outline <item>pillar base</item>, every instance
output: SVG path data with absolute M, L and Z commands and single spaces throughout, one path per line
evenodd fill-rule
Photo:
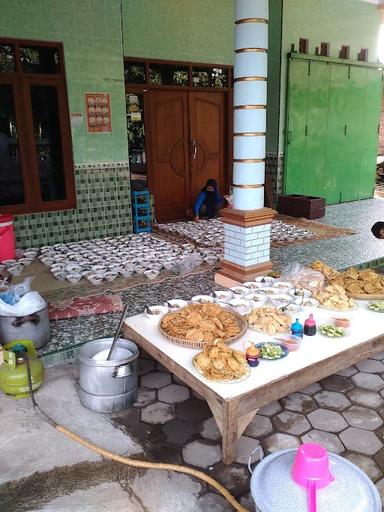
M 249 281 L 252 281 L 257 275 L 264 275 L 272 269 L 272 265 L 270 261 L 270 225 L 276 212 L 269 208 L 262 208 L 257 210 L 245 211 L 227 208 L 221 211 L 225 234 L 224 245 L 224 259 L 222 263 L 222 268 L 215 274 L 215 282 L 222 286 L 229 287 Z
M 272 270 L 272 264 L 270 261 L 258 264 L 248 267 L 244 267 L 224 260 L 222 263 L 222 267 L 215 275 L 215 283 L 225 287 L 231 287 L 249 281 L 253 281 L 258 275 L 265 275 Z

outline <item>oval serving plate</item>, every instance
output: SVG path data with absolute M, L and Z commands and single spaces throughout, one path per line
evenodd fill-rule
M 196 361 L 197 353 L 192 359 L 192 363 L 194 370 L 202 376 L 207 380 L 211 382 L 223 383 L 228 384 L 232 384 L 241 382 L 247 379 L 251 374 L 251 368 L 249 367 L 246 374 L 239 378 L 238 379 L 226 380 L 208 379 L 200 369 L 196 363 Z
M 281 343 L 271 342 L 260 342 L 262 343 L 257 343 L 256 346 L 259 350 L 264 346 L 268 344 L 269 345 L 277 346 L 280 347 L 283 353 L 280 357 L 276 358 L 272 358 L 264 357 L 260 354 L 259 358 L 266 361 L 276 361 L 284 358 L 288 356 L 289 354 L 289 350 L 285 347 L 280 344 Z

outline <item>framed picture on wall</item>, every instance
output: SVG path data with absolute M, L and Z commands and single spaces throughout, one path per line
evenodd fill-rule
M 85 93 L 85 94 L 87 125 L 87 129 L 89 133 L 112 132 L 111 118 L 110 97 L 109 93 Z

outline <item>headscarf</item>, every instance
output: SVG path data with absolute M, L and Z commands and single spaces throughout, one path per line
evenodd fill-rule
M 215 215 L 215 208 L 217 200 L 217 181 L 214 179 L 208 179 L 206 185 L 202 189 L 205 193 L 205 202 L 207 210 L 207 217 L 212 219 Z M 208 192 L 207 187 L 213 187 L 214 191 L 209 191 Z

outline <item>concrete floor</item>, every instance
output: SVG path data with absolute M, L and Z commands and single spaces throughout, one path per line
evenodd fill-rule
M 47 369 L 45 384 L 36 395 L 39 405 L 55 420 L 81 436 L 113 452 L 150 460 L 185 464 L 204 471 L 225 485 L 250 512 L 255 510 L 249 491 L 249 473 L 246 465 L 252 450 L 260 444 L 265 454 L 286 448 L 297 447 L 300 442 L 320 442 L 332 452 L 341 454 L 362 468 L 374 482 L 384 499 L 384 352 L 261 409 L 240 439 L 236 462 L 228 467 L 221 463 L 220 435 L 206 403 L 148 356 L 141 357 L 139 366 L 140 382 L 138 400 L 133 408 L 111 415 L 97 414 L 82 407 L 77 396 L 77 367 L 69 364 Z M 0 477 L 0 509 L 9 512 L 33 511 L 46 512 L 101 512 L 105 511 L 154 512 L 226 512 L 233 509 L 223 499 L 205 484 L 191 477 L 170 472 L 137 470 L 106 460 L 71 441 L 48 425 L 32 408 L 29 399 L 15 401 L 1 394 L 0 399 L 1 422 L 0 448 L 2 469 Z

